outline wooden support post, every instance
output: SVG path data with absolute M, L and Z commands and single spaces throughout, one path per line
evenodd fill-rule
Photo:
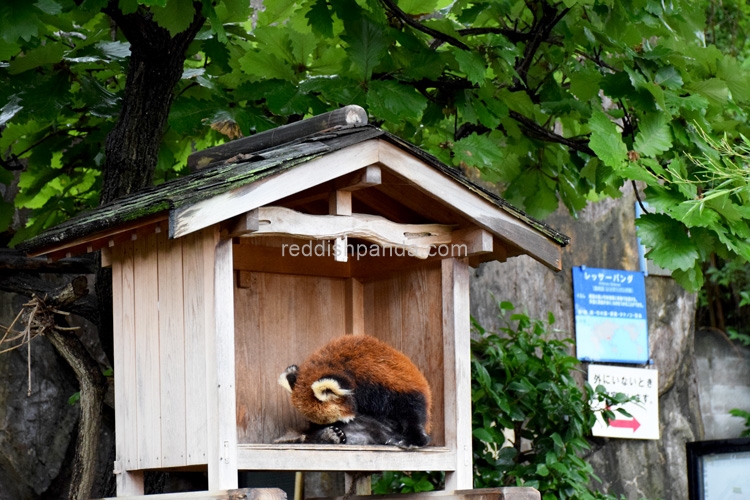
M 329 215 L 352 216 L 352 195 L 351 191 L 337 190 L 331 192 L 329 199 Z
M 352 216 L 352 195 L 351 191 L 336 190 L 330 193 L 329 202 L 329 215 Z M 348 238 L 346 235 L 340 235 L 334 241 L 334 260 L 338 262 L 347 262 L 348 258 L 347 250 Z
M 132 245 L 123 245 L 113 250 L 114 254 L 112 267 L 113 293 L 113 323 L 118 332 L 114 337 L 114 367 L 121 382 L 115 388 L 115 407 L 116 411 L 115 430 L 116 452 L 113 472 L 116 476 L 117 495 L 142 495 L 144 491 L 144 476 L 142 471 L 134 471 L 137 467 L 137 443 L 133 435 L 137 435 L 136 426 L 136 399 L 135 386 L 136 374 L 134 281 L 134 261 Z
M 233 286 L 232 243 L 231 239 L 220 239 L 216 245 L 214 287 L 214 316 L 215 332 L 207 332 L 206 352 L 207 370 L 207 401 L 209 442 L 208 447 L 208 485 L 210 491 L 217 490 L 234 489 L 238 488 L 237 461 L 236 398 L 235 384 Z
M 354 191 L 381 184 L 382 182 L 382 177 L 380 167 L 376 165 L 371 165 L 347 175 L 341 177 L 334 182 L 336 190 L 347 191 Z
M 372 493 L 371 475 L 368 473 L 358 473 L 345 473 L 345 489 L 346 495 L 352 494 L 355 495 L 371 495 Z
M 444 378 L 445 432 L 446 446 L 456 452 L 456 462 L 455 471 L 446 472 L 446 491 L 472 488 L 473 484 L 471 410 L 471 392 L 469 281 L 469 268 L 466 259 L 447 258 L 442 261 L 442 306 L 443 312 Z
M 347 334 L 361 334 L 365 333 L 364 328 L 364 295 L 363 286 L 361 282 L 355 278 L 350 278 L 346 280 L 345 299 L 345 330 Z

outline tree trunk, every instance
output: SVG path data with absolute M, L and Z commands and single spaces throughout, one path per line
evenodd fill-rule
M 100 204 L 105 204 L 151 185 L 162 138 L 177 84 L 183 72 L 186 50 L 206 20 L 201 13 L 201 2 L 194 2 L 194 19 L 185 31 L 172 37 L 167 30 L 157 25 L 152 19 L 150 12 L 142 8 L 131 14 L 122 14 L 117 0 L 111 0 L 103 11 L 112 18 L 131 44 L 131 52 L 121 110 L 117 123 L 107 137 Z M 65 336 L 56 336 L 51 339 L 74 369 L 81 382 L 81 418 L 71 498 L 85 498 L 89 496 L 93 482 L 102 406 L 99 386 L 91 379 L 93 359 Z M 95 284 L 100 313 L 99 324 L 99 336 L 105 353 L 111 361 L 113 357 L 112 304 L 111 269 L 101 268 L 97 274 Z
M 100 204 L 104 204 L 137 191 L 151 184 L 163 134 L 174 95 L 174 90 L 183 72 L 186 50 L 205 21 L 199 2 L 194 3 L 195 17 L 187 30 L 172 37 L 167 30 L 157 25 L 148 14 L 139 11 L 124 16 L 117 6 L 119 2 L 112 0 L 106 10 L 131 43 L 131 53 L 121 111 L 117 123 L 106 139 L 105 156 Z
M 96 473 L 96 460 L 101 424 L 101 413 L 107 389 L 107 382 L 97 363 L 88 352 L 75 331 L 58 330 L 53 328 L 45 331 L 45 335 L 74 371 L 80 387 L 80 400 L 81 416 L 79 421 L 75 460 L 69 494 L 70 500 L 84 500 L 90 497 Z M 82 275 L 48 294 L 44 304 L 49 309 L 64 309 L 88 294 L 87 280 Z

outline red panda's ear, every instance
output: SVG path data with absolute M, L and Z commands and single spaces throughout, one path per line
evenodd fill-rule
M 324 377 L 314 382 L 311 386 L 312 391 L 317 399 L 323 402 L 349 395 L 353 393 L 352 390 L 344 388 L 338 380 L 330 377 Z
M 298 371 L 297 365 L 291 365 L 280 375 L 278 379 L 278 383 L 291 394 L 297 379 Z

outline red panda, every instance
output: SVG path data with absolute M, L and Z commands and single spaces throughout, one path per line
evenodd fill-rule
M 335 339 L 312 354 L 298 368 L 295 364 L 287 368 L 279 377 L 279 383 L 290 393 L 293 406 L 312 423 L 310 429 L 297 441 L 360 444 L 391 444 L 405 448 L 422 447 L 429 443 L 431 396 L 430 388 L 424 376 L 407 356 L 382 341 L 367 335 L 345 335 Z

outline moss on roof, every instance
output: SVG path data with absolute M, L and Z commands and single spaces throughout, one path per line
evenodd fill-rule
M 214 164 L 196 172 L 159 185 L 150 187 L 74 217 L 18 245 L 20 250 L 33 251 L 59 245 L 139 219 L 162 212 L 186 206 L 273 175 L 337 150 L 375 138 L 382 138 L 426 162 L 520 220 L 524 221 L 562 246 L 568 244 L 569 238 L 514 207 L 501 198 L 473 183 L 461 171 L 447 166 L 431 155 L 411 144 L 373 126 L 366 125 L 354 128 L 347 128 L 317 133 L 262 151 L 250 153 L 235 162 Z

